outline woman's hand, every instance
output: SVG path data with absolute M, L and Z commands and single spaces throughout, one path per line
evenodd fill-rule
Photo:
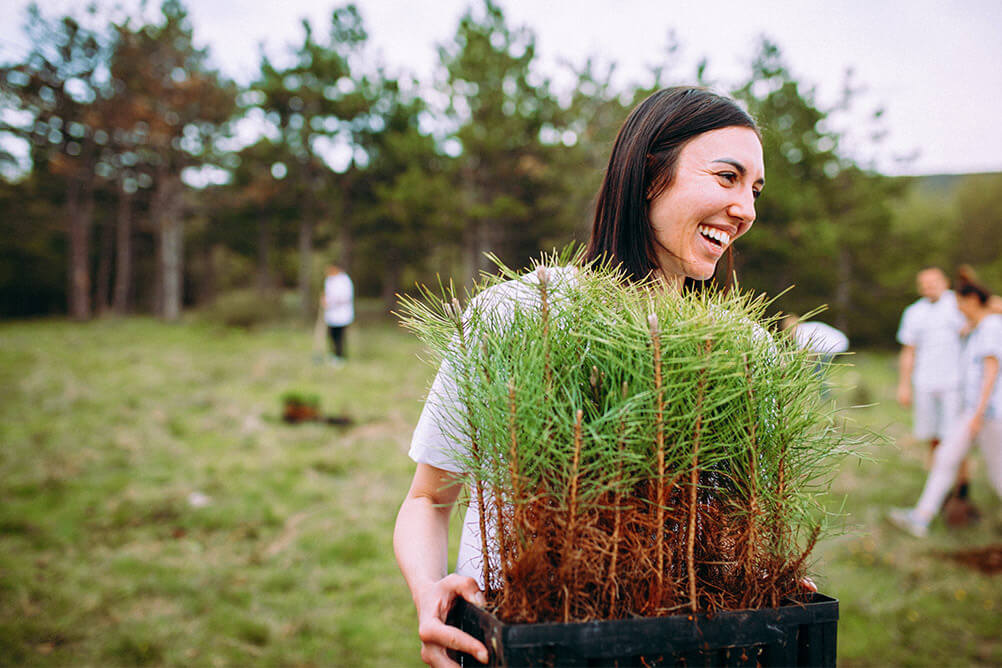
M 394 548 L 398 563 L 410 589 L 418 615 L 419 635 L 422 644 L 421 657 L 424 662 L 434 667 L 458 665 L 445 654 L 448 649 L 464 651 L 485 663 L 488 657 L 486 647 L 471 636 L 445 624 L 445 618 L 458 595 L 474 605 L 483 606 L 487 603 L 475 580 L 455 574 L 447 575 L 449 517 L 462 485 L 463 476 L 419 462 L 410 489 L 399 511 L 394 533 Z
M 471 636 L 454 627 L 447 625 L 445 620 L 457 596 L 461 597 L 472 604 L 482 607 L 486 605 L 486 601 L 475 580 L 455 574 L 451 574 L 429 586 L 421 593 L 417 601 L 419 628 L 419 636 L 422 643 L 421 658 L 427 664 L 436 668 L 441 666 L 450 667 L 458 665 L 448 657 L 446 651 L 450 649 L 464 652 L 473 656 L 482 663 L 487 663 L 488 653 L 484 645 Z

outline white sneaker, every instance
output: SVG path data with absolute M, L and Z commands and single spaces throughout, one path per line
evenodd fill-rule
M 912 509 L 898 508 L 894 508 L 889 511 L 887 517 L 892 525 L 916 538 L 925 538 L 928 534 L 928 524 L 917 517 Z

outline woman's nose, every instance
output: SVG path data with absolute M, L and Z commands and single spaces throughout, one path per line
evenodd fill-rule
M 753 192 L 750 189 L 741 193 L 729 206 L 727 210 L 728 214 L 734 218 L 748 225 L 754 222 L 756 216 L 755 205 L 755 200 Z

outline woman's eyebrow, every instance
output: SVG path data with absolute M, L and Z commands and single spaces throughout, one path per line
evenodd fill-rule
M 714 163 L 724 163 L 733 166 L 743 178 L 746 174 L 748 170 L 740 162 L 735 159 L 727 157 L 719 158 L 712 161 Z M 764 179 L 760 178 L 755 183 L 759 185 L 764 185 Z

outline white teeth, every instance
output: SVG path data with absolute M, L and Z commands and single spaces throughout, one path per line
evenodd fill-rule
M 706 226 L 700 225 L 698 228 L 699 233 L 720 242 L 723 246 L 727 246 L 730 242 L 730 235 L 722 230 Z

